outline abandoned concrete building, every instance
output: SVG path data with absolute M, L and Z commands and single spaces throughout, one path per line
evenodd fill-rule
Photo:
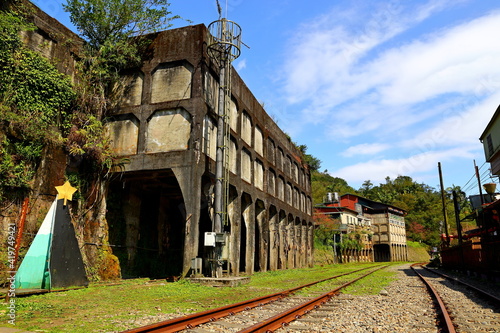
M 339 232 L 346 234 L 350 232 L 359 232 L 363 246 L 361 257 L 364 258 L 368 257 L 370 261 L 380 262 L 391 261 L 406 261 L 408 257 L 407 253 L 406 236 L 406 232 L 404 218 L 406 212 L 399 208 L 371 200 L 352 194 L 345 194 L 339 197 L 329 192 L 326 202 L 315 206 L 316 214 L 325 214 L 335 219 L 339 219 Z
M 178 274 L 189 269 L 193 258 L 207 258 L 203 233 L 212 231 L 213 199 L 217 127 L 217 110 L 219 83 L 218 70 L 207 51 L 210 35 L 204 24 L 161 32 L 156 35 L 151 46 L 153 57 L 140 67 L 125 74 L 122 102 L 107 124 L 116 154 L 128 159 L 110 189 L 115 195 L 115 203 L 108 204 L 108 210 L 117 207 L 110 222 L 110 243 L 126 244 L 126 259 L 139 275 L 160 268 L 159 274 Z M 313 238 L 312 207 L 309 169 L 301 162 L 300 153 L 265 111 L 235 71 L 231 71 L 232 94 L 229 106 L 229 124 L 230 132 L 228 164 L 229 195 L 227 208 L 228 222 L 223 231 L 229 234 L 226 242 L 227 271 L 231 275 L 312 265 Z
M 215 180 L 218 93 L 220 69 L 207 51 L 212 36 L 203 24 L 160 32 L 153 35 L 149 58 L 139 67 L 123 74 L 123 85 L 117 88 L 120 104 L 104 122 L 114 151 L 123 163 L 121 168 L 114 170 L 114 175 L 107 191 L 105 224 L 93 227 L 118 258 L 123 277 L 156 277 L 188 275 L 195 258 L 200 258 L 205 268 L 209 250 L 206 245 L 205 234 L 213 231 L 213 189 Z M 302 162 L 300 152 L 266 112 L 236 72 L 231 70 L 231 94 L 228 100 L 227 139 L 227 218 L 223 228 L 223 271 L 231 276 L 261 271 L 313 266 L 313 233 L 310 173 L 306 164 Z M 82 40 L 54 19 L 35 7 L 33 20 L 38 29 L 25 35 L 25 43 L 57 63 L 60 71 L 72 76 L 75 66 L 74 55 Z M 52 183 L 44 182 L 39 192 L 50 193 L 64 181 L 65 157 L 61 152 L 57 166 L 48 171 Z M 87 230 L 78 238 L 88 263 L 96 256 L 94 238 Z M 35 210 L 27 221 L 36 221 Z M 53 200 L 51 193 L 46 202 Z

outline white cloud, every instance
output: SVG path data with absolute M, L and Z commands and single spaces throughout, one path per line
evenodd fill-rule
M 410 139 L 401 142 L 401 147 L 406 148 L 417 147 L 423 151 L 433 150 L 439 147 L 459 147 L 465 144 L 476 144 L 480 148 L 479 138 L 497 108 L 500 101 L 500 89 L 489 97 L 474 104 L 460 106 L 447 110 L 443 110 L 441 114 L 436 114 L 437 120 L 434 125 L 422 130 L 415 136 Z
M 412 12 L 398 8 L 391 9 L 383 24 L 373 24 L 369 22 L 357 33 L 337 19 L 340 14 L 330 13 L 301 33 L 295 42 L 286 65 L 289 70 L 286 82 L 286 90 L 289 102 L 306 104 L 301 117 L 293 117 L 297 122 L 319 124 L 327 117 L 332 120 L 327 131 L 331 138 L 342 139 L 381 130 L 394 132 L 436 117 L 431 111 L 442 109 L 447 100 L 438 100 L 439 96 L 466 95 L 459 103 L 468 104 L 467 98 L 479 100 L 498 88 L 500 81 L 500 66 L 495 65 L 500 57 L 500 43 L 496 43 L 496 32 L 500 30 L 500 11 L 484 17 L 427 35 L 411 41 L 404 45 L 395 45 L 383 52 L 384 43 L 406 29 L 416 25 L 433 13 L 444 8 L 445 1 L 436 6 L 432 3 Z M 371 19 L 379 18 L 384 11 L 379 9 Z M 429 102 L 433 105 L 422 105 Z
M 349 157 L 363 155 L 375 155 L 389 148 L 390 146 L 386 144 L 378 143 L 365 143 L 353 146 L 352 146 L 347 149 L 341 153 L 342 156 Z
M 448 1 L 433 1 L 418 8 L 407 8 L 390 3 L 378 3 L 373 6 L 369 6 L 345 9 L 334 7 L 332 11 L 317 19 L 309 25 L 303 26 L 291 45 L 290 56 L 285 63 L 288 75 L 286 79 L 286 90 L 289 102 L 294 103 L 310 99 L 317 105 L 326 104 L 332 106 L 338 104 L 352 96 L 365 91 L 373 84 L 362 75 L 366 70 L 360 65 L 360 61 L 377 47 L 409 28 L 425 19 L 434 12 L 441 10 Z M 330 101 L 324 104 L 324 99 Z
M 288 126 L 298 129 L 314 143 L 321 136 L 321 142 L 328 140 L 335 142 L 326 157 L 319 156 L 326 168 L 334 171 L 334 175 L 350 182 L 362 182 L 368 179 L 381 182 L 388 176 L 408 175 L 416 179 L 435 177 L 438 162 L 464 161 L 482 156 L 482 146 L 478 139 L 487 123 L 500 102 L 500 46 L 496 35 L 500 28 L 500 11 L 496 10 L 475 18 L 461 17 L 446 20 L 453 16 L 449 9 L 461 2 L 443 1 L 432 1 L 417 8 L 413 4 L 418 2 L 398 1 L 396 6 L 385 7 L 379 2 L 371 7 L 352 7 L 343 11 L 336 8 L 303 28 L 291 45 L 285 62 L 286 74 L 284 91 L 289 108 L 297 111 L 288 113 Z M 360 161 L 346 167 L 353 160 Z
M 472 159 L 474 156 L 470 150 L 477 147 L 462 147 L 448 150 L 436 151 L 430 151 L 421 153 L 417 153 L 408 157 L 395 159 L 385 159 L 377 160 L 375 159 L 344 167 L 330 173 L 336 177 L 344 178 L 348 183 L 360 183 L 366 180 L 371 180 L 374 184 L 378 182 L 383 182 L 388 175 L 393 179 L 401 175 L 413 175 L 416 179 L 419 174 L 424 174 L 429 172 L 433 172 L 437 173 L 437 163 L 447 161 L 453 158 L 465 158 Z
M 381 94 L 381 102 L 385 104 L 400 104 L 421 102 L 445 93 L 462 93 L 473 94 L 477 93 L 476 89 L 483 78 L 492 75 L 500 75 L 500 70 L 497 65 L 500 54 L 500 44 L 496 42 L 497 38 L 497 33 L 500 29 L 500 12 L 496 12 L 489 15 L 436 34 L 426 40 L 416 41 L 402 48 L 390 50 L 374 62 L 369 65 L 365 74 L 375 84 L 384 84 L 379 90 Z
M 235 67 L 236 71 L 240 71 L 245 68 L 246 68 L 247 65 L 246 58 L 244 58 L 240 60 L 235 64 Z

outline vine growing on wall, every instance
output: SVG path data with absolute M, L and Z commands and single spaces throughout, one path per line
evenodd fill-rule
M 35 28 L 24 19 L 23 14 L 9 10 L 0 10 L 0 202 L 8 197 L 24 196 L 29 189 L 36 169 L 40 161 L 43 146 L 49 142 L 62 143 L 62 134 L 69 131 L 71 120 L 71 109 L 76 96 L 69 78 L 62 74 L 45 58 L 24 46 L 20 37 L 20 30 L 29 31 Z

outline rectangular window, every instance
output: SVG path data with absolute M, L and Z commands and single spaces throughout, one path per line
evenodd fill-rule
M 487 137 L 487 143 L 489 155 L 490 157 L 492 156 L 494 152 L 492 140 L 491 135 L 490 133 Z

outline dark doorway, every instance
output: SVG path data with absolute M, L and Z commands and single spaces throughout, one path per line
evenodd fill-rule
M 377 262 L 387 262 L 391 261 L 390 258 L 390 246 L 387 244 L 377 244 L 373 246 L 374 256 L 374 261 Z
M 107 219 L 109 226 L 109 239 L 115 255 L 119 258 L 123 278 L 146 277 L 154 279 L 175 277 L 182 274 L 184 250 L 185 211 L 183 198 L 177 180 L 171 170 L 153 173 L 135 173 L 131 175 L 126 175 L 121 179 L 112 183 L 109 190 Z
M 248 233 L 247 229 L 249 224 L 252 223 L 251 218 L 251 208 L 252 202 L 251 197 L 247 194 L 243 192 L 241 199 L 241 232 L 240 230 L 241 235 L 240 242 L 240 272 L 246 272 L 246 266 L 247 262 L 246 258 L 247 254 L 247 241 Z M 251 265 L 249 268 L 251 269 Z

